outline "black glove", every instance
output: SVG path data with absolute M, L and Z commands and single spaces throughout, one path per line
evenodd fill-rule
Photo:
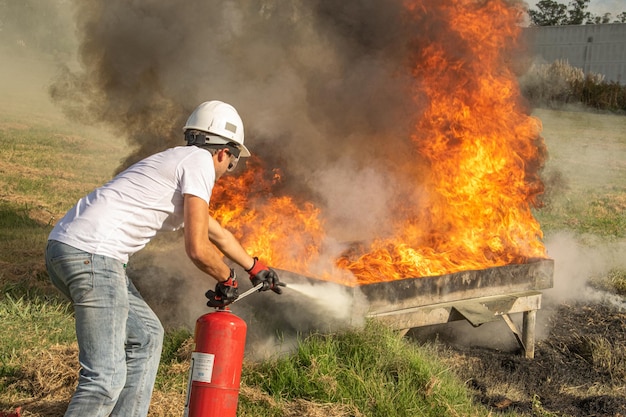
M 280 282 L 278 275 L 273 269 L 269 268 L 255 257 L 253 266 L 249 270 L 245 270 L 249 273 L 251 281 L 254 287 L 260 283 L 264 284 L 258 291 L 266 291 L 270 289 L 276 293 L 281 295 L 282 291 L 281 287 L 286 287 L 285 283 Z
M 232 268 L 229 278 L 225 281 L 216 283 L 215 291 L 210 290 L 205 293 L 205 295 L 208 299 L 207 306 L 216 308 L 223 307 L 235 301 L 239 297 L 238 286 L 234 270 Z

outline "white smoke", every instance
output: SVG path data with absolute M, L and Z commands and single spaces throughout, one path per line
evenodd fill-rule
M 624 305 L 620 297 L 615 297 L 610 294 L 594 289 L 589 282 L 592 277 L 599 277 L 606 276 L 609 271 L 616 268 L 626 268 L 626 261 L 623 254 L 626 249 L 626 241 L 620 241 L 611 243 L 601 242 L 593 244 L 583 244 L 580 237 L 576 237 L 572 232 L 561 232 L 549 238 L 546 244 L 549 256 L 555 260 L 554 285 L 552 289 L 544 291 L 545 303 L 557 303 L 582 301 L 591 302 L 610 302 Z

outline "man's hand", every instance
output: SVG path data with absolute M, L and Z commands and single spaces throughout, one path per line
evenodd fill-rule
M 281 295 L 282 291 L 281 287 L 286 287 L 285 283 L 280 282 L 278 275 L 273 269 L 269 268 L 255 257 L 253 267 L 246 271 L 249 273 L 251 282 L 252 282 L 253 286 L 263 283 L 263 285 L 259 291 L 266 291 L 270 289 L 276 293 Z
M 208 299 L 207 306 L 212 307 L 223 307 L 235 301 L 239 297 L 238 286 L 234 271 L 231 268 L 231 274 L 228 280 L 216 283 L 215 291 L 208 290 L 205 295 Z

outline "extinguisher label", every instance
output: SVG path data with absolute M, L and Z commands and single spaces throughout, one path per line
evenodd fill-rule
M 211 382 L 213 370 L 214 362 L 215 355 L 201 352 L 192 352 L 191 371 L 191 380 L 194 381 L 209 383 Z

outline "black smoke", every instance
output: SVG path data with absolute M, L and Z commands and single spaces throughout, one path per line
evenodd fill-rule
M 402 1 L 373 2 L 364 0 L 334 1 L 249 0 L 245 1 L 212 0 L 172 1 L 81 0 L 75 2 L 81 69 L 77 71 L 66 70 L 51 88 L 52 97 L 63 106 L 67 114 L 90 124 L 103 123 L 128 139 L 132 152 L 120 168 L 166 147 L 182 144 L 182 127 L 187 116 L 202 101 L 217 99 L 233 104 L 241 114 L 246 128 L 246 143 L 257 155 L 280 163 L 293 182 L 306 183 L 310 173 L 348 155 L 361 166 L 376 160 L 375 155 L 406 154 L 412 109 L 406 48 L 410 26 L 405 24 Z

